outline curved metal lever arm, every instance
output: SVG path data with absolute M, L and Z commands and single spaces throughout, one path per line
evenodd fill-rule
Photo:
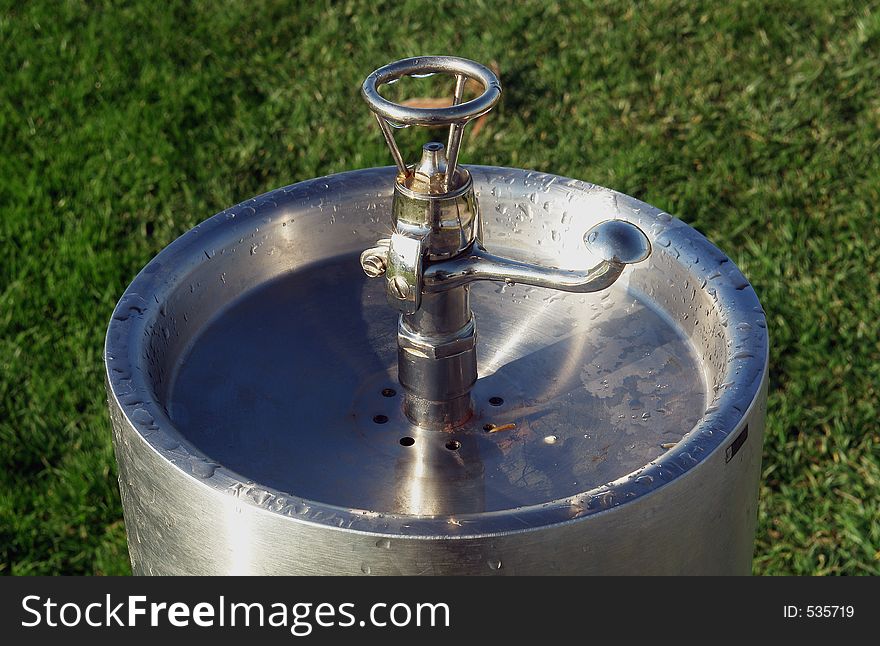
M 566 270 L 536 265 L 494 255 L 488 252 L 477 243 L 472 246 L 470 252 L 459 257 L 430 264 L 424 270 L 424 292 L 440 292 L 480 280 L 488 280 L 550 288 L 566 292 L 583 293 L 599 291 L 607 288 L 617 280 L 626 265 L 644 260 L 650 254 L 650 243 L 642 231 L 630 223 L 619 220 L 610 220 L 595 226 L 584 237 L 585 244 L 599 260 L 595 266 L 585 270 Z
M 626 266 L 621 263 L 603 261 L 588 270 L 565 270 L 531 264 L 491 254 L 475 244 L 469 254 L 455 259 L 438 262 L 430 265 L 424 271 L 424 292 L 439 292 L 458 287 L 474 281 L 487 280 L 550 288 L 568 292 L 583 293 L 602 290 L 614 283 Z

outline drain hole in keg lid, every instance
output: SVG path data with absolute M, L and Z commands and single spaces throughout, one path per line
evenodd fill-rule
M 415 442 L 414 438 L 407 436 L 400 438 L 399 443 L 403 446 L 410 446 L 414 445 Z

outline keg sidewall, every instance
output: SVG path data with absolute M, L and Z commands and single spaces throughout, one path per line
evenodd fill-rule
M 393 537 L 300 521 L 215 489 L 181 471 L 158 454 L 126 418 L 112 392 L 109 399 L 123 507 L 133 573 L 143 575 L 360 575 L 366 573 L 381 575 L 547 575 L 745 575 L 751 573 L 767 391 L 766 375 L 758 396 L 728 442 L 687 473 L 647 495 L 614 508 L 556 525 L 494 535 L 455 538 Z M 726 450 L 747 426 L 749 437 L 729 462 Z

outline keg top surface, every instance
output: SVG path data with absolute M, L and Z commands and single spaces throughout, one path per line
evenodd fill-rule
M 220 213 L 175 241 L 144 268 L 119 302 L 108 331 L 105 353 L 108 383 L 128 422 L 167 463 L 219 492 L 299 521 L 398 535 L 471 535 L 523 530 L 576 519 L 629 502 L 685 474 L 726 443 L 754 401 L 766 370 L 767 340 L 763 313 L 752 289 L 732 262 L 698 233 L 667 214 L 627 196 L 575 180 L 514 169 L 471 167 L 483 212 L 486 244 L 511 256 L 572 269 L 584 263 L 581 234 L 598 221 L 614 217 L 634 222 L 648 234 L 655 252 L 608 291 L 595 294 L 566 294 L 524 286 L 473 285 L 472 302 L 477 323 L 480 377 L 474 389 L 475 415 L 465 427 L 452 431 L 428 431 L 411 426 L 400 410 L 402 393 L 396 379 L 396 317 L 388 310 L 380 285 L 365 278 L 358 266 L 358 250 L 388 230 L 392 168 L 371 169 L 315 179 L 274 191 Z

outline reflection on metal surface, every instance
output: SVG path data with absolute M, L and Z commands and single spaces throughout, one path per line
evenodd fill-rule
M 531 504 L 567 496 L 624 476 L 662 454 L 661 442 L 681 440 L 708 404 L 704 375 L 686 338 L 632 294 L 613 290 L 605 300 L 599 295 L 547 299 L 553 292 L 512 285 L 501 289 L 480 285 L 473 292 L 473 307 L 483 335 L 479 355 L 504 359 L 495 367 L 490 359 L 475 389 L 476 415 L 454 433 L 428 431 L 410 424 L 401 411 L 401 396 L 385 397 L 382 389 L 395 384 L 395 323 L 383 314 L 382 286 L 366 279 L 346 280 L 357 258 L 349 255 L 280 277 L 223 310 L 179 359 L 169 399 L 171 419 L 199 448 L 246 478 L 312 499 L 332 499 L 345 506 L 401 513 L 432 508 L 430 501 L 415 507 L 416 490 L 451 496 L 467 483 L 468 509 L 479 512 Z M 517 425 L 514 431 L 488 439 L 482 427 L 487 423 Z M 549 433 L 557 434 L 561 451 L 545 452 L 541 440 Z M 444 448 L 450 438 L 464 443 L 458 452 Z M 415 445 L 401 451 L 400 437 L 414 437 Z M 493 394 L 505 400 L 500 407 L 487 406 Z M 414 474 L 414 482 L 402 482 L 403 473 Z M 399 491 L 413 492 L 401 504 Z M 373 417 L 380 414 L 388 421 L 378 425 Z

